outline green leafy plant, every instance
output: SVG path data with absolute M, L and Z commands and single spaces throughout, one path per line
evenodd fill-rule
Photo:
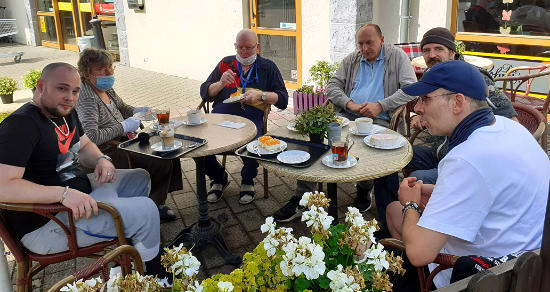
M 319 61 L 311 67 L 309 71 L 311 76 L 311 80 L 315 83 L 316 87 L 316 93 L 320 92 L 324 93 L 329 80 L 336 72 L 338 68 L 338 64 L 332 64 L 325 61 Z
M 311 85 L 303 85 L 303 86 L 297 89 L 296 92 L 303 93 L 314 93 L 313 86 Z
M 11 112 L 4 112 L 0 113 L 0 122 L 1 122 L 11 114 Z
M 12 94 L 17 88 L 17 81 L 14 80 L 14 79 L 7 77 L 0 77 L 0 95 L 5 95 Z
M 326 107 L 321 105 L 313 107 L 303 112 L 295 118 L 295 127 L 299 134 L 303 135 L 314 134 L 320 134 L 322 137 L 326 134 L 328 127 L 331 122 L 337 122 L 337 118 L 332 104 L 328 104 Z
M 41 71 L 33 69 L 32 68 L 29 72 L 24 75 L 23 76 L 23 85 L 27 88 L 32 89 L 36 88 L 37 82 L 40 78 L 41 74 Z
M 455 42 L 456 49 L 456 53 L 461 54 L 466 50 L 466 46 L 465 46 L 464 42 L 463 42 L 459 40 L 458 40 L 453 41 Z

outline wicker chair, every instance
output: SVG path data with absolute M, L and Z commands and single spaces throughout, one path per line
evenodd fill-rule
M 102 202 L 97 202 L 98 208 L 107 212 L 113 217 L 118 237 L 112 240 L 100 242 L 90 246 L 82 247 L 77 246 L 75 226 L 72 211 L 68 208 L 60 204 L 22 204 L 0 203 L 0 210 L 7 210 L 25 212 L 31 212 L 42 216 L 54 221 L 60 226 L 67 236 L 68 250 L 53 254 L 48 254 L 44 255 L 31 252 L 24 247 L 20 240 L 15 237 L 0 212 L 0 235 L 8 248 L 15 258 L 17 263 L 17 292 L 31 291 L 32 277 L 49 265 L 81 257 L 92 257 L 96 258 L 101 256 L 99 253 L 103 251 L 109 246 L 126 244 L 126 240 L 122 220 L 117 210 L 110 205 Z M 59 212 L 68 212 L 69 226 L 65 226 L 59 219 L 54 216 Z M 32 261 L 38 262 L 33 266 Z
M 517 102 L 513 102 L 512 104 L 518 115 L 517 117 L 519 122 L 528 130 L 541 145 L 544 150 L 544 146 L 542 145 L 543 137 L 542 137 L 546 132 L 546 121 L 541 113 L 535 109 L 529 106 Z
M 550 64 L 542 64 L 538 66 L 526 66 L 514 67 L 507 72 L 504 77 L 495 78 L 495 81 L 503 81 L 502 88 L 512 102 L 518 102 L 532 107 L 541 112 L 545 121 L 548 122 L 548 117 L 550 102 L 550 90 L 545 99 L 535 97 L 530 95 L 531 85 L 535 78 L 546 76 L 550 76 Z M 546 152 L 548 149 L 548 144 L 546 132 L 542 134 L 541 143 L 542 147 Z M 525 75 L 515 76 L 511 76 L 513 73 L 527 72 Z
M 90 278 L 94 275 L 101 273 L 103 283 L 106 283 L 109 279 L 109 268 L 108 264 L 112 262 L 118 262 L 121 267 L 121 273 L 123 277 L 131 273 L 132 269 L 132 261 L 133 263 L 133 267 L 136 272 L 143 275 L 143 262 L 138 252 L 134 247 L 127 245 L 122 245 L 113 250 L 101 257 L 97 260 L 72 274 L 66 277 L 55 284 L 47 292 L 57 292 L 66 285 L 81 279 L 85 280 Z
M 413 133 L 411 133 L 411 129 L 410 127 L 415 105 L 416 105 L 417 99 L 413 99 L 415 100 L 410 101 L 406 104 L 399 107 L 394 113 L 391 118 L 390 125 L 390 129 L 397 132 L 402 119 L 404 119 L 405 123 L 405 131 L 404 136 L 409 139 Z
M 264 134 L 267 132 L 268 117 L 272 106 L 268 106 L 264 111 L 262 126 L 262 130 Z M 264 190 L 264 198 L 268 198 L 269 197 L 268 190 L 268 173 L 267 169 L 263 168 Z M 202 100 L 202 101 L 196 109 L 201 110 L 202 110 L 206 113 L 210 113 L 210 101 Z M 231 152 L 223 153 L 222 164 L 225 168 L 226 162 L 226 156 L 228 155 L 232 155 L 235 153 Z
M 453 267 L 459 258 L 458 256 L 448 254 L 440 253 L 433 262 L 439 265 L 427 276 L 425 274 L 425 267 L 419 267 L 417 268 L 421 291 L 426 292 L 430 291 L 432 287 L 434 278 L 438 273 L 442 271 Z M 386 247 L 405 252 L 405 244 L 400 240 L 392 238 L 380 239 L 380 243 Z

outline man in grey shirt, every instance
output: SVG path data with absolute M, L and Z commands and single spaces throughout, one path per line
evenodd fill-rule
M 416 98 L 405 94 L 400 88 L 416 81 L 416 77 L 407 55 L 399 48 L 390 44 L 384 44 L 384 38 L 378 24 L 366 24 L 360 28 L 357 34 L 358 50 L 345 57 L 341 63 L 334 77 L 330 79 L 327 88 L 327 95 L 339 113 L 353 120 L 359 117 L 368 117 L 373 118 L 376 124 L 388 127 L 392 113 L 400 106 Z M 279 222 L 288 222 L 301 214 L 298 203 L 303 193 L 314 189 L 314 183 L 302 181 L 298 181 L 295 193 L 288 203 L 274 214 L 274 219 Z M 353 205 L 363 212 L 368 210 L 371 204 L 369 193 L 373 183 L 369 182 L 360 182 L 357 186 L 357 196 Z M 385 206 L 394 200 L 379 201 L 375 195 L 377 206 L 383 207 L 382 215 L 385 215 Z M 384 186 L 389 184 L 375 180 L 374 184 L 375 191 L 378 185 Z

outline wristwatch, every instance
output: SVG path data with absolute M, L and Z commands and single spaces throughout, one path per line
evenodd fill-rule
M 413 209 L 419 214 L 417 215 L 422 216 L 422 212 L 419 207 L 417 203 L 414 201 L 408 201 L 403 205 L 402 214 L 404 218 L 406 213 L 409 209 Z
M 267 97 L 266 93 L 264 92 L 262 92 L 261 99 L 264 103 L 265 102 Z
M 104 158 L 103 159 L 109 160 L 107 161 L 112 162 L 112 159 L 107 155 L 104 154 L 96 158 L 96 164 L 100 159 Z

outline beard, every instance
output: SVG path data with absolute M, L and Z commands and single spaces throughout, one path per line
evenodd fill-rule
M 43 110 L 50 115 L 54 117 L 59 117 L 57 118 L 68 116 L 73 108 L 72 106 L 70 110 L 64 110 L 60 109 L 56 106 L 51 106 L 44 103 L 44 99 L 48 99 L 48 93 L 46 88 L 44 88 L 44 90 L 41 96 L 41 105 Z
M 426 64 L 428 68 L 430 68 L 436 65 L 437 64 L 442 62 L 442 60 L 438 58 L 432 58 L 428 59 L 428 60 Z

